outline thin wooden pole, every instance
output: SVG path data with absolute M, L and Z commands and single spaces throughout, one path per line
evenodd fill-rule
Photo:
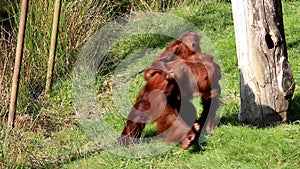
M 58 33 L 58 29 L 60 14 L 61 4 L 61 0 L 56 0 L 55 3 L 55 7 L 53 23 L 52 29 L 51 42 L 49 57 L 48 64 L 47 75 L 46 82 L 45 93 L 49 93 L 48 92 L 50 89 L 52 84 L 53 72 L 54 67 L 56 50 Z
M 9 108 L 8 121 L 8 125 L 10 128 L 14 128 L 15 114 L 17 102 L 18 90 L 19 86 L 19 82 L 21 67 L 23 51 L 25 34 L 26 23 L 27 15 L 28 2 L 27 0 L 23 0 L 22 3 L 21 10 L 21 14 L 19 28 L 17 45 L 15 61 L 13 78 L 11 92 L 10 104 Z

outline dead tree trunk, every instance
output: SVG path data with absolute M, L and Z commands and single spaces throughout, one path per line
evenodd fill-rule
M 288 61 L 285 38 L 283 22 L 281 0 L 232 0 L 232 6 L 235 30 L 236 42 L 240 79 L 241 109 L 239 115 L 239 120 L 245 122 L 255 125 L 264 125 L 276 122 L 287 121 L 290 104 L 291 99 L 294 91 L 295 85 L 289 62 Z

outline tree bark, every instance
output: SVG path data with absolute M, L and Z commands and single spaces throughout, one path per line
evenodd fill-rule
M 295 85 L 289 62 L 288 61 L 283 22 L 281 0 L 232 0 L 232 6 L 235 30 L 237 52 L 240 78 L 241 109 L 239 115 L 239 120 L 245 122 L 255 125 L 263 125 L 270 124 L 275 122 L 288 121 L 290 102 L 294 91 Z

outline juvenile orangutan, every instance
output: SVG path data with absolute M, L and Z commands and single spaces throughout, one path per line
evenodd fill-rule
M 194 122 L 196 118 L 196 111 L 193 105 L 189 102 L 181 102 L 179 97 L 180 95 L 179 89 L 175 79 L 166 79 L 166 73 L 158 72 L 148 80 L 146 84 L 138 96 L 135 104 L 128 116 L 125 128 L 123 130 L 121 138 L 121 143 L 125 146 L 135 143 L 135 138 L 139 138 L 146 124 L 151 123 L 157 123 L 158 137 L 160 137 L 166 142 L 180 142 L 183 149 L 187 149 L 191 143 L 194 139 L 196 135 L 192 128 Z M 181 113 L 178 111 L 187 112 L 189 113 Z

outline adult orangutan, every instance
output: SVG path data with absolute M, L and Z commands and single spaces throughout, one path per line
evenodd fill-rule
M 181 36 L 181 38 L 172 42 L 144 73 L 144 77 L 147 82 L 143 89 L 139 94 L 133 108 L 130 113 L 124 129 L 122 133 L 121 141 L 126 146 L 133 142 L 134 138 L 140 137 L 146 123 L 157 122 L 158 134 L 162 137 L 164 141 L 171 142 L 175 142 L 180 141 L 183 149 L 187 149 L 195 138 L 200 132 L 200 127 L 209 130 L 213 127 L 214 123 L 215 114 L 219 104 L 220 87 L 218 82 L 221 77 L 220 68 L 213 60 L 213 56 L 202 53 L 199 45 L 200 39 L 197 33 L 193 32 L 187 32 Z M 190 100 L 194 97 L 202 97 L 203 111 L 200 118 L 196 120 L 196 111 Z
M 154 74 L 161 71 L 167 72 L 169 77 L 177 77 L 176 80 L 180 83 L 182 83 L 181 96 L 187 99 L 191 98 L 195 96 L 201 96 L 202 99 L 203 111 L 200 117 L 195 125 L 198 131 L 200 131 L 199 126 L 204 127 L 207 131 L 211 131 L 214 126 L 215 115 L 220 103 L 219 97 L 221 90 L 218 82 L 221 77 L 221 71 L 219 66 L 214 61 L 212 56 L 208 54 L 201 52 L 200 43 L 200 39 L 199 35 L 195 32 L 187 32 L 180 36 L 180 40 L 176 40 L 170 43 L 166 48 L 160 55 L 144 73 L 145 80 L 149 79 Z M 186 64 L 181 63 L 183 60 L 185 63 L 189 62 L 189 66 L 196 65 L 200 62 L 204 65 L 208 76 L 206 77 L 210 82 L 207 87 L 210 85 L 206 92 L 202 91 L 202 95 L 191 91 L 198 91 L 197 86 L 192 82 L 193 78 L 184 79 L 183 72 L 185 73 L 189 70 L 182 71 L 184 65 L 187 69 Z M 202 71 L 198 71 L 198 74 L 204 78 L 205 74 L 200 75 Z M 198 84 L 200 91 L 204 85 Z M 187 87 L 188 85 L 189 89 L 183 89 Z M 205 127 L 205 121 L 207 122 Z M 203 92 L 206 93 L 204 96 Z M 198 69 L 193 69 L 194 71 Z M 198 76 L 197 74 L 194 76 Z M 194 87 L 190 86 L 193 85 Z

